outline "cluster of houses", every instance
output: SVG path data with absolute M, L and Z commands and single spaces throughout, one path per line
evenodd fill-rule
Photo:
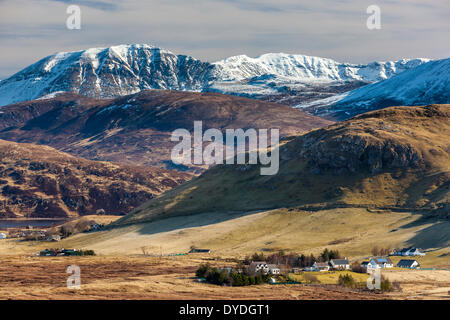
M 16 229 L 10 228 L 7 233 L 0 233 L 0 239 L 13 238 L 26 240 L 45 241 L 60 241 L 62 236 L 50 234 L 45 230 L 34 229 L 30 228 L 24 229 Z
M 315 262 L 311 267 L 307 267 L 303 270 L 309 272 L 316 271 L 320 271 L 341 270 L 349 270 L 350 268 L 350 264 L 347 258 L 343 258 L 345 259 L 332 259 L 328 262 Z
M 370 273 L 376 269 L 393 268 L 394 266 L 393 262 L 388 258 L 373 258 L 369 261 L 365 261 L 360 265 L 367 270 L 367 273 Z M 398 262 L 396 266 L 401 268 L 405 268 L 414 269 L 420 268 L 420 264 L 416 260 L 408 259 L 403 259 Z
M 31 226 L 28 226 L 24 228 L 9 228 L 4 232 L 0 232 L 0 239 L 7 239 L 7 238 L 23 240 L 44 241 L 61 241 L 61 236 L 57 234 L 49 233 L 48 230 L 42 229 L 35 229 Z
M 335 271 L 351 270 L 351 266 L 349 261 L 346 257 L 342 259 L 332 259 L 327 262 L 315 262 L 311 267 L 307 267 L 303 269 L 305 272 L 326 271 L 337 270 Z M 394 268 L 394 264 L 389 257 L 374 257 L 367 261 L 361 262 L 361 266 L 365 269 L 367 273 L 371 273 L 375 270 L 380 269 Z M 279 266 L 274 264 L 269 264 L 264 261 L 253 261 L 249 266 L 249 271 L 252 273 L 261 273 L 275 275 L 279 275 L 281 271 Z M 410 259 L 402 259 L 397 263 L 396 267 L 414 269 L 420 268 L 418 261 Z M 394 254 L 400 251 L 402 256 L 422 256 L 426 254 L 422 252 L 419 249 L 410 247 L 412 248 L 407 248 L 397 251 L 394 250 Z M 299 273 L 302 269 L 300 268 L 292 268 L 292 273 Z
M 303 271 L 319 271 L 342 270 L 348 270 L 351 268 L 348 259 L 344 258 L 345 259 L 332 259 L 328 262 L 314 262 L 313 266 L 304 268 Z M 249 266 L 249 271 L 252 273 L 261 273 L 275 275 L 279 275 L 281 271 L 279 266 L 274 264 L 268 264 L 263 261 L 258 261 L 256 262 L 252 262 Z M 301 271 L 301 268 L 292 268 L 292 273 L 297 273 Z

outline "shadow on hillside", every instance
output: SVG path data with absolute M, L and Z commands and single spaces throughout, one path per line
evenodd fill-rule
M 268 210 L 261 210 L 259 211 L 253 211 L 237 213 L 207 213 L 179 216 L 167 218 L 145 223 L 137 224 L 138 232 L 143 235 L 148 235 L 165 232 L 168 232 L 176 230 L 190 228 L 206 226 L 220 223 L 225 221 L 242 217 L 267 211 Z
M 420 219 L 414 222 L 413 222 L 401 227 L 402 228 L 410 228 L 431 223 L 435 223 L 434 224 L 416 232 L 412 238 L 407 241 L 409 245 L 421 248 L 441 248 L 450 246 L 450 221 L 441 221 L 429 219 Z

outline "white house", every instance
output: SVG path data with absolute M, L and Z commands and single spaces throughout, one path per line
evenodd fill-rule
M 330 266 L 328 262 L 315 262 L 312 267 L 312 270 L 315 271 L 328 271 L 330 270 Z
M 381 269 L 382 268 L 393 268 L 394 266 L 393 262 L 388 258 L 386 257 L 387 258 L 381 257 L 383 258 L 373 258 L 369 261 L 379 265 Z
M 0 233 L 0 239 L 6 239 L 7 237 L 8 236 L 4 233 Z
M 371 273 L 373 270 L 385 268 L 393 268 L 394 266 L 393 262 L 388 258 L 373 258 L 368 261 L 369 262 L 366 261 L 361 264 L 362 267 L 366 268 L 367 273 Z
M 420 264 L 415 260 L 405 259 L 403 259 L 398 262 L 397 267 L 406 268 L 415 269 L 420 267 Z
M 350 264 L 346 257 L 343 259 L 332 259 L 330 260 L 330 264 L 333 269 L 340 270 L 349 270 L 350 268 Z
M 372 259 L 371 261 L 365 261 L 361 263 L 361 266 L 366 269 L 367 274 L 368 273 L 372 273 L 373 270 L 379 269 L 382 267 L 378 264 Z
M 255 262 L 251 262 L 249 269 L 252 273 L 267 273 L 269 272 L 269 268 L 266 262 L 262 261 L 257 261 Z
M 427 254 L 425 253 L 420 251 L 420 249 L 414 247 L 410 247 L 408 248 L 404 248 L 400 250 L 398 250 L 394 249 L 393 252 L 394 255 L 403 256 L 424 256 Z
M 277 265 L 273 264 L 269 264 L 267 265 L 268 267 L 268 273 L 273 274 L 271 275 L 276 275 L 280 274 L 280 270 Z

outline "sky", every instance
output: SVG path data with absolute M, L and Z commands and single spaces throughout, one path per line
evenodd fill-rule
M 450 57 L 450 1 L 446 0 L 360 0 L 356 1 L 334 0 L 152 0 L 0 0 L 0 79 L 4 79 L 34 62 L 55 52 L 80 50 L 92 47 L 107 47 L 112 45 L 137 43 L 157 46 L 179 54 L 186 54 L 205 61 L 213 62 L 230 56 L 242 54 L 254 56 L 270 52 L 279 52 L 310 55 L 335 59 L 340 62 L 361 63 L 419 57 L 437 59 Z M 74 4 L 81 8 L 81 30 L 71 30 L 66 27 L 67 7 Z M 370 15 L 366 11 L 371 4 L 380 7 L 381 29 L 369 30 L 365 24 Z

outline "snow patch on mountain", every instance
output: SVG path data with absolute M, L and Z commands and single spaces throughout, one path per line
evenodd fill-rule
M 340 119 L 344 119 L 371 110 L 392 106 L 406 105 L 410 106 L 419 105 L 425 105 L 435 103 L 450 103 L 450 59 L 443 59 L 429 62 L 391 77 L 391 78 L 350 91 L 349 93 L 315 101 L 308 104 L 300 104 L 295 107 L 304 109 L 313 114 L 321 116 L 328 116 Z

